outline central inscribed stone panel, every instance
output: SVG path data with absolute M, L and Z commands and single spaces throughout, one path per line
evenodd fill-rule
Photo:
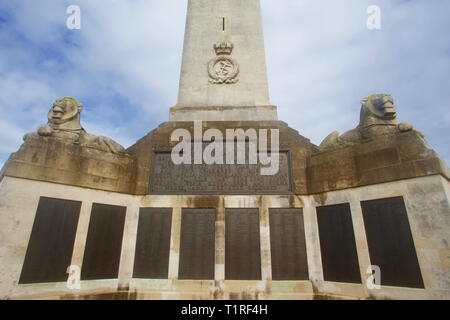
M 290 155 L 289 151 L 279 151 L 279 171 L 274 175 L 261 175 L 260 171 L 261 167 L 267 167 L 259 163 L 257 164 L 248 164 L 247 160 L 245 164 L 183 164 L 175 165 L 171 159 L 171 153 L 167 151 L 154 151 L 152 158 L 150 172 L 148 194 L 288 194 L 292 193 L 292 184 Z

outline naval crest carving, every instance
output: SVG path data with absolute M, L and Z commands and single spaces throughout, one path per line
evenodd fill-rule
M 208 74 L 210 78 L 209 81 L 213 84 L 235 84 L 238 80 L 239 70 L 239 66 L 237 62 L 232 58 L 230 56 L 234 47 L 232 43 L 224 42 L 220 42 L 213 45 L 217 57 L 209 61 L 208 66 Z

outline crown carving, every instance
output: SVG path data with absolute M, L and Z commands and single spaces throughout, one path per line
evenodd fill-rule
M 234 47 L 235 46 L 231 43 L 227 42 L 218 42 L 214 44 L 214 49 L 217 55 L 229 55 L 231 54 Z

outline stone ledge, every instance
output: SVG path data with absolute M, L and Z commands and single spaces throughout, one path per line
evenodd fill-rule
M 276 120 L 278 119 L 276 106 L 267 105 L 269 106 L 242 106 L 238 107 L 230 106 L 175 106 L 170 109 L 170 121 L 192 121 L 196 120 L 209 121 L 253 121 Z
M 445 163 L 414 131 L 393 135 L 380 136 L 376 140 L 328 151 L 321 152 L 311 155 L 308 159 L 306 171 L 307 172 L 308 194 L 314 194 L 369 185 L 432 175 L 441 175 L 449 180 L 448 169 Z
M 133 194 L 135 187 L 136 160 L 131 156 L 124 154 L 116 154 L 78 145 L 73 143 L 66 143 L 58 139 L 39 137 L 40 138 L 28 139 L 17 152 L 12 154 L 2 170 L 2 175 L 33 180 L 50 182 L 115 192 Z

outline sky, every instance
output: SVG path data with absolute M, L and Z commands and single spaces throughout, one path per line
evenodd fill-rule
M 90 133 L 111 137 L 127 148 L 169 118 L 169 109 L 177 103 L 177 99 L 186 15 L 187 0 L 38 0 L 0 0 L 0 167 L 21 145 L 23 135 L 46 123 L 48 110 L 56 99 L 68 96 L 83 103 L 82 125 Z M 355 127 L 359 122 L 360 99 L 374 93 L 388 93 L 393 96 L 400 122 L 408 122 L 424 133 L 429 144 L 449 165 L 450 161 L 450 18 L 450 0 L 261 0 L 270 95 L 271 103 L 278 107 L 278 118 L 318 145 L 330 133 L 336 130 L 342 133 Z M 68 30 L 66 8 L 77 4 L 81 10 L 81 30 Z M 381 10 L 381 30 L 368 30 L 366 23 L 369 16 L 366 8 L 376 4 Z

